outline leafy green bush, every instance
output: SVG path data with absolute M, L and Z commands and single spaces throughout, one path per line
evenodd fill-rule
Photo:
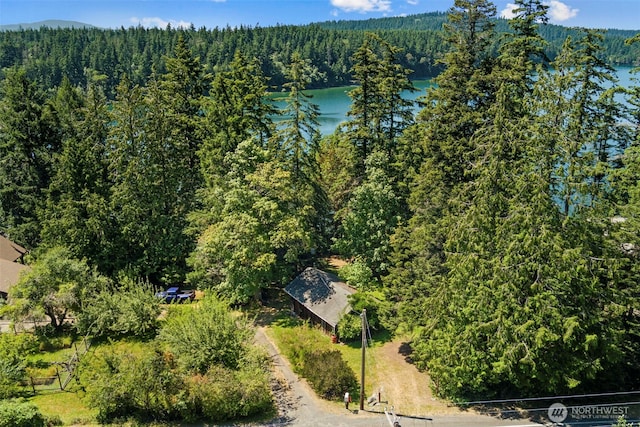
M 357 389 L 358 384 L 357 379 L 353 371 L 344 360 L 339 350 L 326 350 L 324 351 L 316 351 L 308 353 L 306 357 L 302 374 L 310 383 L 315 391 L 324 398 L 330 400 L 341 398 L 345 391 Z
M 362 291 L 379 287 L 378 281 L 374 278 L 372 270 L 367 266 L 365 262 L 359 259 L 355 259 L 352 263 L 344 265 L 340 270 L 340 276 L 344 278 L 350 286 Z
M 359 314 L 366 309 L 366 317 L 369 328 L 376 330 L 380 325 L 379 314 L 382 303 L 383 296 L 381 292 L 373 291 L 359 291 L 347 297 L 352 308 L 353 312 L 345 315 L 340 319 L 338 326 L 339 335 L 342 340 L 350 341 L 355 339 L 361 337 L 362 327 L 362 321 Z
M 123 417 L 131 417 L 141 420 L 166 420 L 178 418 L 179 399 L 183 385 L 183 378 L 171 354 L 163 352 L 156 348 L 137 354 L 108 347 L 96 352 L 94 357 L 84 359 L 86 364 L 82 364 L 80 378 L 86 392 L 87 402 L 89 406 L 98 410 L 98 418 L 100 422 L 108 422 Z
M 158 327 L 157 319 L 160 312 L 160 301 L 156 298 L 150 285 L 143 283 L 136 283 L 124 278 L 125 282 L 118 288 L 106 288 L 90 297 L 82 312 L 78 317 L 77 325 L 80 332 L 84 334 L 89 333 L 94 335 L 107 337 L 128 336 L 146 337 L 155 335 Z
M 0 333 L 0 399 L 4 399 L 18 396 L 22 389 L 18 383 L 25 378 L 25 370 L 26 366 L 25 357 L 36 352 L 38 347 L 38 343 L 35 337 L 30 334 L 18 334 Z
M 160 341 L 166 343 L 177 358 L 183 369 L 196 373 L 205 374 L 211 366 L 220 364 L 231 369 L 237 369 L 254 333 L 246 316 L 234 316 L 226 303 L 213 297 L 206 297 L 197 305 L 193 305 L 172 311 L 163 326 L 159 336 Z
M 338 324 L 338 330 L 340 339 L 344 341 L 351 341 L 361 337 L 362 331 L 362 322 L 360 316 L 356 314 L 350 313 L 343 316 L 340 320 Z
M 48 424 L 46 418 L 41 414 L 36 406 L 30 403 L 17 400 L 0 400 L 0 427 L 44 427 Z
M 221 365 L 213 366 L 203 375 L 197 374 L 187 380 L 186 406 L 185 420 L 193 421 L 204 419 L 211 421 L 222 421 L 266 413 L 273 410 L 273 402 L 271 394 L 266 358 L 260 356 L 243 361 L 239 370 L 232 370 Z
M 141 351 L 123 350 L 113 344 L 97 349 L 92 358 L 85 358 L 81 370 L 80 380 L 85 388 L 88 406 L 98 410 L 98 421 L 111 422 L 126 419 L 145 421 L 150 419 L 163 421 L 182 420 L 193 422 L 204 420 L 220 421 L 264 413 L 273 408 L 269 381 L 268 356 L 249 345 L 254 334 L 245 316 L 236 316 L 222 301 L 206 298 L 198 304 L 171 307 L 165 325 L 156 340 L 141 344 Z
M 301 374 L 307 352 L 317 348 L 317 337 L 316 333 L 306 322 L 304 325 L 293 328 L 289 326 L 277 332 L 280 351 L 285 354 L 295 372 Z

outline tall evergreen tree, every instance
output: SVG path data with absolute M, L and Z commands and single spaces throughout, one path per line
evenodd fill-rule
M 547 43 L 539 33 L 538 28 L 541 24 L 546 24 L 548 20 L 547 15 L 548 6 L 544 4 L 539 0 L 515 0 L 514 17 L 508 21 L 512 31 L 503 35 L 503 43 L 500 48 L 498 63 L 494 71 L 500 81 L 502 91 L 509 90 L 509 95 L 504 97 L 502 101 L 511 103 L 510 107 L 504 111 L 515 116 L 520 116 L 528 114 L 526 110 L 526 97 L 532 93 L 537 67 L 547 69 L 549 60 L 545 52 Z
M 200 153 L 207 186 L 199 193 L 204 207 L 190 214 L 192 231 L 197 237 L 198 243 L 190 259 L 193 271 L 188 280 L 204 286 L 208 286 L 236 302 L 243 303 L 258 295 L 260 289 L 272 283 L 285 283 L 297 267 L 301 255 L 310 253 L 316 238 L 313 227 L 317 215 L 311 194 L 314 187 L 308 183 L 313 174 L 311 161 L 298 162 L 298 175 L 294 176 L 296 161 L 292 152 L 282 153 L 279 149 L 289 139 L 279 140 L 271 119 L 274 109 L 266 100 L 267 79 L 260 71 L 257 60 L 250 60 L 237 52 L 230 69 L 217 74 L 213 81 L 210 99 L 205 103 L 207 135 Z M 306 127 L 312 123 L 307 119 L 297 121 L 296 126 Z M 290 133 L 302 136 L 301 128 L 289 127 Z M 294 155 L 306 156 L 313 154 L 300 151 Z M 304 143 L 298 139 L 293 144 Z
M 322 78 L 317 69 L 311 65 L 309 60 L 304 60 L 298 51 L 292 54 L 290 64 L 285 69 L 284 74 L 288 81 L 283 84 L 283 88 L 288 90 L 285 107 L 280 112 L 283 118 L 279 125 L 280 129 L 276 136 L 283 156 L 292 161 L 291 170 L 295 178 L 303 180 L 305 174 L 310 175 L 317 169 L 314 165 L 317 146 L 320 136 L 318 119 L 319 115 L 319 106 L 312 102 L 312 96 L 304 92 L 308 85 L 318 78 Z
M 307 210 L 305 229 L 314 231 L 314 249 L 319 250 L 328 247 L 328 228 L 330 212 L 327 196 L 319 182 L 319 167 L 316 156 L 319 148 L 320 135 L 318 118 L 319 114 L 319 108 L 317 104 L 313 103 L 312 96 L 304 92 L 308 85 L 319 79 L 325 78 L 323 74 L 307 60 L 303 59 L 296 50 L 291 56 L 290 64 L 285 67 L 284 75 L 287 80 L 282 86 L 289 91 L 285 106 L 280 112 L 282 118 L 273 137 L 275 143 L 271 145 L 275 152 L 276 157 L 281 158 L 283 168 L 290 171 L 299 196 L 293 210 Z
M 88 88 L 84 91 L 71 87 L 69 80 L 64 80 L 54 101 L 54 105 L 60 124 L 62 135 L 62 149 L 55 159 L 55 173 L 48 190 L 46 207 L 41 213 L 43 244 L 48 247 L 57 246 L 67 247 L 75 257 L 88 259 L 106 273 L 113 273 L 112 257 L 114 229 L 109 213 L 110 182 L 108 178 L 107 148 L 106 143 L 109 119 L 104 91 L 105 76 L 94 73 L 90 74 Z
M 406 131 L 401 143 L 403 159 L 413 159 L 407 171 L 414 181 L 403 184 L 409 190 L 408 204 L 412 217 L 397 230 L 397 236 L 392 239 L 397 245 L 392 256 L 394 261 L 389 276 L 385 279 L 390 301 L 398 302 L 394 308 L 400 315 L 399 322 L 411 325 L 422 324 L 427 320 L 415 314 L 417 307 L 422 307 L 429 288 L 438 286 L 436 277 L 446 274 L 444 253 L 445 229 L 453 225 L 448 221 L 466 206 L 457 195 L 474 176 L 470 168 L 477 155 L 472 137 L 489 118 L 487 111 L 495 99 L 495 83 L 490 80 L 495 61 L 490 52 L 493 39 L 495 8 L 491 3 L 483 0 L 467 1 L 457 0 L 450 12 L 444 34 L 451 50 L 442 58 L 446 68 L 435 80 L 436 86 L 430 89 L 424 101 L 425 108 L 419 112 L 416 124 Z
M 195 208 L 196 191 L 202 184 L 197 153 L 201 145 L 199 115 L 206 85 L 206 80 L 198 60 L 192 58 L 183 39 L 178 38 L 174 58 L 167 58 L 166 74 L 154 75 L 143 92 L 129 87 L 125 79 L 119 88 L 121 93 L 116 107 L 112 132 L 118 155 L 114 164 L 115 182 L 112 201 L 118 213 L 118 224 L 127 247 L 121 249 L 133 251 L 127 256 L 128 267 L 136 274 L 156 281 L 175 282 L 183 279 L 186 268 L 186 258 L 194 246 L 184 233 L 187 225 L 186 215 Z
M 227 169 L 225 165 L 225 154 L 234 152 L 239 143 L 254 136 L 258 136 L 262 144 L 266 145 L 269 137 L 273 131 L 272 115 L 276 113 L 275 108 L 269 103 L 265 102 L 268 86 L 268 79 L 263 73 L 258 60 L 249 58 L 237 51 L 228 68 L 217 72 L 213 79 L 209 97 L 205 101 L 204 105 L 205 115 L 204 122 L 203 149 L 199 152 L 206 181 L 225 173 Z
M 397 63 L 400 50 L 373 33 L 366 33 L 365 39 L 352 58 L 353 63 L 352 74 L 359 85 L 348 93 L 353 100 L 347 115 L 351 117 L 347 125 L 346 135 L 352 142 L 358 151 L 358 166 L 361 177 L 364 173 L 364 163 L 368 155 L 375 150 L 385 150 L 390 158 L 396 153 L 396 140 L 403 130 L 413 122 L 412 101 L 402 98 L 402 92 L 416 90 L 408 78 L 410 71 Z
M 539 107 L 548 126 L 546 131 L 555 146 L 557 166 L 554 185 L 558 199 L 562 201 L 563 214 L 567 216 L 578 214 L 580 210 L 597 206 L 606 207 L 609 190 L 606 178 L 613 165 L 612 159 L 621 154 L 628 144 L 627 137 L 618 125 L 623 111 L 614 98 L 616 79 L 613 69 L 600 57 L 602 52 L 599 42 L 602 36 L 597 31 L 589 30 L 576 42 L 568 38 L 561 53 L 553 63 L 555 71 L 541 74 L 543 92 L 539 97 L 542 103 Z
M 508 62 L 479 61 L 494 72 L 477 76 L 467 68 L 446 70 L 452 74 L 466 72 L 470 97 L 448 98 L 453 93 L 461 94 L 461 90 L 437 88 L 432 92 L 446 100 L 451 110 L 469 112 L 456 121 L 440 121 L 444 115 L 429 115 L 443 106 L 437 102 L 424 110 L 428 129 L 467 122 L 466 133 L 449 133 L 449 144 L 461 143 L 459 161 L 451 167 L 441 160 L 452 151 L 434 156 L 433 148 L 450 148 L 439 140 L 430 139 L 423 171 L 430 173 L 431 183 L 420 177 L 410 199 L 416 215 L 409 221 L 409 245 L 398 245 L 396 260 L 400 264 L 387 281 L 397 293 L 398 310 L 408 324 L 420 325 L 414 344 L 414 358 L 420 366 L 428 368 L 439 394 L 451 397 L 468 397 L 502 390 L 510 395 L 577 390 L 602 377 L 621 355 L 619 301 L 606 276 L 612 273 L 602 237 L 605 230 L 592 222 L 603 223 L 605 210 L 596 209 L 595 200 L 572 218 L 564 217 L 556 204 L 555 175 L 566 168 L 561 155 L 562 137 L 581 141 L 583 151 L 597 148 L 589 143 L 590 131 L 578 136 L 568 131 L 551 132 L 554 115 L 570 109 L 568 103 L 552 107 L 559 100 L 545 95 L 532 85 L 532 48 L 525 33 L 514 32 L 513 41 L 504 48 L 521 66 L 508 70 Z M 408 276 L 422 293 L 418 299 L 400 288 Z M 430 317 L 409 318 L 411 304 L 418 304 Z M 577 78 L 565 81 L 570 92 L 580 92 L 584 82 Z M 583 182 L 587 183 L 592 169 L 580 162 Z M 525 28 L 529 16 L 521 14 L 514 28 Z M 452 58 L 470 60 L 455 49 Z M 576 121 L 566 118 L 560 122 L 573 127 Z M 439 136 L 433 130 L 426 135 Z
M 60 150 L 60 138 L 54 116 L 43 91 L 32 81 L 28 79 L 24 69 L 12 68 L 6 71 L 5 77 L 0 86 L 0 156 L 0 231 L 7 234 L 15 241 L 30 248 L 35 247 L 40 241 L 40 232 L 41 228 L 36 212 L 41 208 L 45 190 L 49 185 L 53 171 L 52 166 L 53 156 Z
M 618 275 L 613 276 L 612 280 L 619 295 L 619 308 L 622 312 L 623 324 L 621 330 L 624 335 L 624 359 L 618 371 L 612 373 L 612 377 L 623 378 L 620 388 L 627 389 L 634 387 L 640 379 L 640 323 L 637 295 L 640 278 L 639 258 L 640 254 L 637 249 L 640 245 L 640 120 L 640 81 L 637 76 L 632 78 L 635 84 L 628 90 L 628 116 L 634 125 L 629 136 L 630 143 L 621 157 L 622 167 L 615 170 L 612 186 L 616 196 L 616 216 L 612 218 L 611 250 L 619 255 L 617 262 L 619 266 Z M 640 43 L 640 34 L 626 41 L 630 43 Z M 637 74 L 640 70 L 636 68 L 632 71 Z

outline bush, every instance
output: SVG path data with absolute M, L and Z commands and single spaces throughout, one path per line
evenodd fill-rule
M 244 355 L 250 343 L 254 333 L 248 320 L 245 316 L 234 316 L 227 304 L 212 297 L 205 297 L 197 307 L 192 305 L 180 310 L 172 311 L 161 331 L 158 339 L 167 344 L 185 370 L 202 374 L 206 373 L 211 366 L 220 364 L 233 370 L 238 368 L 238 364 Z
M 27 334 L 21 334 L 17 335 L 5 333 L 0 333 L 0 399 L 5 399 L 18 396 L 23 388 L 19 384 L 25 377 L 26 369 L 25 357 L 36 352 L 38 347 L 38 343 L 34 336 Z
M 307 379 L 316 393 L 323 398 L 329 399 L 342 398 L 346 390 L 353 390 L 357 388 L 357 380 L 354 372 L 347 364 L 338 350 L 326 349 L 318 350 L 318 343 L 317 334 L 307 326 L 299 328 L 287 329 L 287 333 L 282 334 L 279 338 L 281 349 L 291 364 L 294 371 Z
M 351 313 L 342 316 L 338 324 L 338 330 L 340 339 L 346 341 L 351 341 L 362 336 L 362 321 L 359 315 Z
M 380 287 L 378 281 L 374 278 L 372 270 L 367 266 L 365 262 L 359 259 L 355 259 L 351 264 L 344 265 L 340 270 L 340 276 L 344 278 L 349 285 L 361 291 L 364 291 Z
M 379 314 L 383 296 L 380 292 L 374 291 L 359 291 L 354 294 L 350 295 L 348 299 L 353 311 L 343 316 L 340 320 L 338 325 L 338 329 L 341 339 L 348 341 L 354 340 L 361 336 L 362 328 L 362 321 L 359 314 L 365 309 L 368 326 L 372 329 L 377 329 L 380 325 Z
M 220 421 L 266 413 L 273 408 L 269 379 L 269 359 L 264 352 L 248 347 L 237 362 L 237 369 L 215 363 L 203 374 L 197 373 L 192 375 L 175 359 L 173 354 L 158 347 L 158 341 L 143 344 L 141 351 L 123 350 L 111 345 L 97 349 L 93 357 L 82 359 L 80 379 L 86 391 L 86 400 L 89 407 L 97 409 L 99 421 L 105 423 L 127 420 L 138 422 L 151 420 L 162 421 L 184 420 L 190 422 L 196 422 L 201 420 Z
M 184 418 L 192 422 L 201 419 L 216 422 L 267 413 L 273 409 L 273 402 L 270 388 L 268 370 L 265 363 L 246 365 L 235 371 L 220 365 L 212 366 L 205 375 L 194 375 L 187 382 L 187 403 L 185 407 L 186 411 Z
M 136 283 L 129 281 L 125 281 L 121 288 L 105 289 L 91 297 L 78 318 L 78 330 L 84 334 L 89 333 L 96 336 L 109 337 L 129 336 L 146 337 L 155 335 L 158 327 L 157 319 L 160 312 L 160 301 L 155 296 L 151 286 L 144 283 Z
M 302 374 L 310 383 L 315 392 L 322 397 L 329 400 L 339 399 L 343 396 L 345 391 L 357 389 L 358 385 L 357 379 L 353 371 L 344 360 L 339 350 L 326 350 L 324 351 L 317 351 L 309 353 L 306 357 Z
M 170 420 L 178 417 L 178 402 L 183 386 L 182 375 L 176 368 L 172 355 L 153 348 L 141 354 L 135 354 L 125 351 L 117 351 L 110 347 L 95 354 L 81 369 L 81 381 L 86 390 L 87 401 L 89 406 L 98 410 L 98 418 L 100 422 L 108 422 L 123 417 L 132 417 L 139 420 Z
M 47 421 L 43 415 L 41 414 L 36 406 L 30 403 L 16 400 L 0 400 L 0 427 L 44 427 L 47 425 Z

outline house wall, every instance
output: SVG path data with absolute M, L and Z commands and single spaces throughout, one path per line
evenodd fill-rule
M 322 319 L 306 307 L 296 300 L 291 297 L 292 307 L 292 311 L 302 319 L 309 320 L 312 324 L 320 326 L 325 333 L 330 334 L 335 334 L 335 328 L 331 325 Z

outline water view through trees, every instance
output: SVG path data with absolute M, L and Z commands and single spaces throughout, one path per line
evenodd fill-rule
M 319 117 L 320 131 L 322 135 L 327 135 L 333 133 L 340 124 L 346 120 L 348 111 L 352 101 L 348 94 L 356 86 L 342 86 L 322 89 L 314 89 L 306 91 L 307 94 L 312 95 L 311 101 L 319 106 L 320 115 Z M 418 90 L 414 93 L 406 91 L 402 93 L 403 97 L 407 99 L 416 100 L 425 94 L 427 89 L 433 85 L 432 80 L 428 79 L 424 80 L 416 80 L 412 82 Z M 632 79 L 631 67 L 622 67 L 615 67 L 620 86 L 628 88 L 632 85 L 631 77 Z M 279 109 L 284 105 L 285 94 L 280 95 L 276 93 L 273 97 Z M 417 103 L 414 108 L 415 112 L 419 111 L 421 107 Z

